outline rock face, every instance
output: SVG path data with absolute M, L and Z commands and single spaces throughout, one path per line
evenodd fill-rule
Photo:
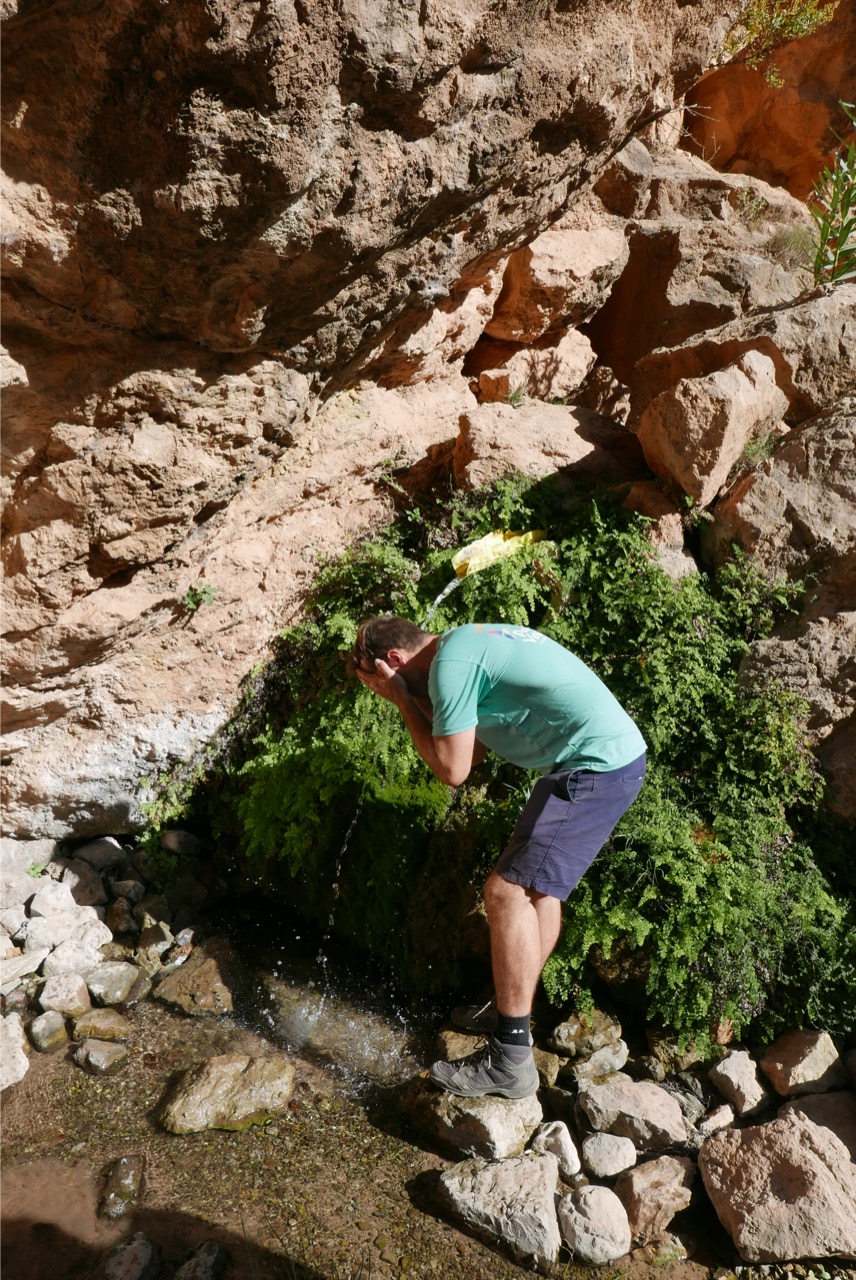
M 721 1221 L 745 1260 L 763 1262 L 803 1258 L 856 1257 L 856 1224 L 852 1210 L 856 1199 L 856 1172 L 845 1144 L 828 1128 L 815 1125 L 806 1115 L 794 1112 L 763 1126 L 720 1133 L 707 1140 L 701 1148 L 699 1163 L 705 1186 Z
M 767 83 L 763 72 L 737 64 L 715 68 L 703 76 L 688 98 L 685 122 L 689 135 L 686 145 L 717 167 L 734 173 L 753 174 L 768 182 L 784 186 L 799 199 L 807 198 L 821 169 L 829 160 L 834 128 L 840 132 L 843 122 L 838 106 L 839 100 L 853 102 L 856 94 L 856 69 L 849 53 L 856 45 L 856 3 L 852 0 L 839 0 L 830 23 L 808 37 L 791 42 L 775 52 L 774 62 L 783 83 L 776 88 Z
M 478 0 L 462 7 L 322 3 L 251 10 L 234 0 L 192 1 L 178 13 L 151 0 L 129 0 L 96 26 L 71 4 L 4 10 L 6 134 L 4 433 L 9 509 L 6 553 L 10 704 L 5 716 L 7 823 L 16 833 L 118 832 L 139 826 L 140 780 L 189 755 L 227 719 L 240 680 L 262 655 L 265 639 L 293 614 L 316 556 L 338 548 L 385 514 L 370 473 L 388 457 L 415 463 L 429 446 L 455 437 L 467 388 L 439 391 L 492 317 L 505 260 L 558 222 L 640 120 L 686 92 L 720 42 L 732 6 L 718 0 L 645 7 L 636 1 L 500 11 Z M 373 412 L 381 397 L 352 391 L 365 375 L 402 390 L 417 376 L 439 385 L 424 413 L 405 397 L 390 420 Z M 192 611 L 183 602 L 201 582 L 216 588 L 214 603 Z

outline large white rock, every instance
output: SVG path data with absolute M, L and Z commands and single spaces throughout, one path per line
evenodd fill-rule
M 615 1192 L 626 1208 L 634 1244 L 645 1244 L 666 1231 L 676 1213 L 689 1206 L 692 1194 L 692 1186 L 696 1176 L 696 1166 L 690 1159 L 665 1155 L 620 1174 L 615 1186 Z
M 531 1150 L 537 1154 L 554 1154 L 558 1160 L 560 1175 L 564 1178 L 571 1178 L 580 1172 L 581 1166 L 580 1156 L 567 1125 L 560 1119 L 539 1126 L 531 1145 Z
M 579 1091 L 579 1104 L 595 1130 L 630 1138 L 639 1151 L 657 1151 L 687 1140 L 687 1127 L 679 1104 L 676 1099 L 657 1085 L 649 1082 L 635 1082 L 623 1074 L 617 1073 L 600 1083 L 586 1085 Z
M 87 940 L 71 939 L 59 944 L 53 951 L 48 954 L 41 968 L 42 973 L 46 976 L 68 973 L 77 974 L 88 971 L 104 961 L 98 945 L 91 945 Z
M 830 1088 L 843 1087 L 849 1082 L 848 1073 L 830 1036 L 825 1032 L 791 1030 L 784 1033 L 765 1051 L 760 1060 L 760 1067 L 780 1095 L 787 1096 L 827 1092 Z
M 68 884 L 51 880 L 39 888 L 33 897 L 29 905 L 30 917 L 46 917 L 73 914 L 77 911 L 78 907 Z
M 625 1208 L 615 1193 L 608 1188 L 599 1186 L 586 1186 L 570 1192 L 561 1199 L 558 1208 L 558 1217 L 561 1234 L 576 1260 L 598 1265 L 617 1260 L 628 1252 L 632 1241 L 631 1232 Z
M 285 1110 L 293 1093 L 295 1077 L 294 1067 L 283 1057 L 253 1058 L 237 1054 L 217 1055 L 182 1075 L 161 1112 L 159 1120 L 168 1131 L 181 1134 L 211 1129 L 243 1130 Z
M 29 1067 L 28 1054 L 28 1043 L 20 1014 L 14 1012 L 4 1016 L 0 1025 L 0 1090 L 20 1081 L 26 1073 Z
M 495 1097 L 461 1098 L 438 1088 L 425 1077 L 417 1075 L 404 1089 L 399 1100 L 400 1108 L 419 1130 L 436 1141 L 466 1154 L 491 1159 L 502 1159 L 521 1154 L 543 1118 L 543 1110 L 536 1094 L 516 1101 Z
M 55 1011 L 73 1017 L 88 1011 L 91 1006 L 89 994 L 85 980 L 79 973 L 65 973 L 49 977 L 39 993 L 39 1003 L 43 1011 Z
M 779 424 L 788 406 L 787 398 L 776 384 L 776 368 L 770 357 L 751 350 L 735 362 L 702 378 L 685 378 L 653 400 L 639 419 L 638 434 L 647 462 L 656 474 L 673 481 L 703 508 L 713 500 L 748 442 Z
M 36 972 L 49 955 L 49 949 L 46 948 L 21 955 L 0 960 L 0 990 L 3 994 L 7 994 L 17 985 L 21 978 Z
M 849 1091 L 838 1091 L 834 1093 L 809 1095 L 784 1104 L 777 1113 L 780 1117 L 795 1112 L 803 1114 L 817 1127 L 828 1130 L 847 1147 L 852 1161 L 856 1164 L 856 1093 Z
M 759 1077 L 755 1061 L 748 1052 L 735 1050 L 709 1070 L 708 1077 L 719 1091 L 734 1107 L 738 1115 L 743 1116 L 756 1114 L 770 1104 L 770 1098 Z
M 794 1111 L 762 1126 L 721 1132 L 704 1142 L 698 1162 L 706 1190 L 720 1219 L 745 1261 L 767 1262 L 836 1256 L 856 1259 L 856 1170 L 845 1144 L 827 1128 L 815 1124 L 805 1115 Z
M 527 1153 L 500 1161 L 490 1161 L 478 1158 L 464 1161 L 441 1175 L 439 1187 L 441 1201 L 468 1226 L 488 1231 L 508 1245 L 519 1255 L 538 1263 L 553 1263 L 561 1244 L 555 1206 L 555 1198 L 558 1176 L 558 1160 L 554 1155 Z

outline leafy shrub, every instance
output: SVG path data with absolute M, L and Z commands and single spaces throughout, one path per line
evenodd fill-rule
M 728 56 L 753 68 L 764 70 L 767 81 L 772 87 L 780 87 L 783 82 L 781 75 L 771 59 L 774 52 L 787 42 L 810 35 L 831 20 L 837 3 L 823 3 L 819 0 L 749 0 L 742 9 L 726 41 L 724 52 Z
M 649 744 L 649 775 L 639 799 L 568 903 L 562 937 L 543 979 L 551 999 L 584 998 L 591 966 L 629 955 L 647 994 L 647 1013 L 686 1037 L 704 1038 L 711 1023 L 729 1017 L 739 1032 L 821 1019 L 831 1031 L 843 1026 L 856 956 L 846 945 L 848 919 L 805 837 L 813 822 L 821 787 L 802 730 L 803 706 L 780 688 L 751 688 L 739 675 L 749 645 L 798 603 L 801 586 L 767 577 L 747 556 L 736 554 L 714 580 L 700 573 L 673 583 L 657 565 L 641 517 L 624 512 L 613 499 L 593 498 L 562 512 L 549 485 L 506 482 L 471 495 L 452 494 L 443 505 L 406 504 L 395 524 L 321 568 L 304 619 L 282 637 L 265 705 L 268 723 L 222 764 L 205 802 L 225 846 L 239 849 L 253 876 L 300 900 L 302 911 L 324 924 L 334 903 L 336 930 L 381 954 L 413 985 L 435 986 L 460 977 L 458 940 L 472 943 L 476 888 L 507 840 L 532 778 L 490 756 L 455 795 L 425 770 L 395 709 L 349 679 L 342 658 L 363 616 L 389 610 L 421 622 L 451 576 L 450 553 L 493 528 L 547 528 L 548 538 L 461 581 L 432 614 L 433 630 L 487 618 L 537 626 L 589 662 L 634 717 Z
M 824 168 L 815 185 L 809 208 L 817 228 L 817 245 L 813 264 L 815 282 L 836 284 L 856 279 L 856 128 L 853 128 L 849 142 L 844 139 L 831 167 Z M 856 126 L 855 106 L 841 101 L 840 105 L 852 126 Z

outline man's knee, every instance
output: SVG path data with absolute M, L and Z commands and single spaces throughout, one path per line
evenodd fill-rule
M 524 902 L 530 895 L 532 891 L 523 886 L 507 880 L 496 871 L 492 871 L 485 882 L 483 890 L 483 898 L 488 915 L 499 910 Z

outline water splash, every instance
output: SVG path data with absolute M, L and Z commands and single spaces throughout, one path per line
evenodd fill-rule
M 333 898 L 324 934 L 323 934 L 316 959 L 321 968 L 323 992 L 322 1000 L 329 989 L 330 983 L 327 950 L 334 927 L 336 906 L 340 895 L 340 883 L 344 858 L 351 838 L 361 813 L 365 792 L 364 786 L 358 798 L 355 811 L 346 832 L 343 843 L 337 857 L 332 888 Z
M 451 592 L 461 585 L 465 579 L 462 577 L 456 577 L 449 582 L 438 595 L 431 605 L 421 625 L 424 629 L 435 611 Z

